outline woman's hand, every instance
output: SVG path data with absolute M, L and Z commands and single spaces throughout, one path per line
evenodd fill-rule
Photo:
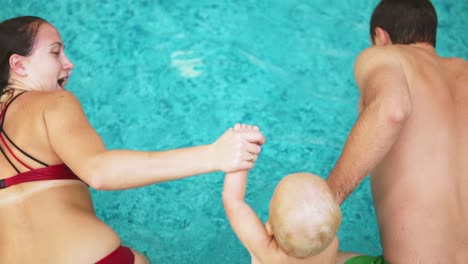
M 236 124 L 234 127 L 229 129 L 211 145 L 212 149 L 212 158 L 215 162 L 216 169 L 226 172 L 232 172 L 242 170 L 251 169 L 257 159 L 257 157 L 261 150 L 261 145 L 264 145 L 265 139 L 259 128 L 255 126 Z

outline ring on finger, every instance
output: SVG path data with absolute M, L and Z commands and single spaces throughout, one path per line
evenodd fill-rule
M 255 158 L 254 154 L 253 153 L 249 153 L 250 155 L 249 159 L 247 161 L 249 162 L 253 162 Z
M 247 161 L 249 162 L 253 162 L 254 160 L 254 154 L 250 153 L 250 156 L 248 160 Z

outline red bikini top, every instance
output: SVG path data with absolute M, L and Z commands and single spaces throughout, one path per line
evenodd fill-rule
M 49 166 L 49 165 L 31 156 L 16 145 L 9 137 L 4 130 L 3 126 L 7 109 L 13 101 L 25 92 L 22 92 L 14 97 L 5 107 L 0 114 L 0 139 L 9 154 L 8 156 L 0 144 L 0 151 L 17 173 L 16 175 L 0 180 L 0 190 L 10 186 L 26 182 L 49 180 L 80 180 L 65 164 L 61 164 Z M 34 169 L 18 158 L 11 149 L 10 145 L 16 148 L 20 152 L 32 160 L 44 166 L 43 168 Z M 30 171 L 20 172 L 10 159 L 9 155 L 25 167 Z M 7 144 L 5 137 L 9 142 L 11 144 Z

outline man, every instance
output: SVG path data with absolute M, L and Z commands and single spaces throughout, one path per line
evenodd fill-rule
M 338 263 L 389 263 L 393 264 L 434 263 L 468 263 L 468 62 L 457 58 L 441 58 L 435 51 L 437 16 L 433 6 L 429 0 L 383 0 L 376 8 L 372 16 L 370 31 L 373 46 L 360 54 L 355 65 L 355 78 L 361 94 L 359 105 L 359 118 L 352 129 L 339 159 L 326 180 L 340 205 L 354 189 L 370 173 L 371 183 L 383 250 L 383 257 L 359 257 L 351 258 L 353 254 L 341 253 Z

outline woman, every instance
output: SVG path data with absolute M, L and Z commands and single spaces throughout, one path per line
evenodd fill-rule
M 219 170 L 229 172 L 252 168 L 265 137 L 256 129 L 248 133 L 238 133 L 230 129 L 212 144 L 202 146 L 158 152 L 145 152 L 125 150 L 107 150 L 102 140 L 89 123 L 78 100 L 64 88 L 72 73 L 73 65 L 64 52 L 64 46 L 58 31 L 46 21 L 37 17 L 17 17 L 0 23 L 0 151 L 0 251 L 0 263 L 148 263 L 142 254 L 121 245 L 118 235 L 95 215 L 88 186 L 100 190 L 112 190 L 132 188 Z

